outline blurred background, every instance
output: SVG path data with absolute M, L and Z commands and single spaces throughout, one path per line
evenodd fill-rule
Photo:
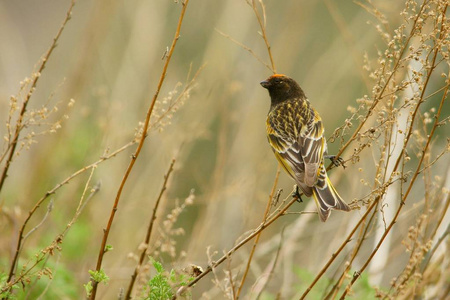
M 266 140 L 265 121 L 270 101 L 267 91 L 258 84 L 272 73 L 246 50 L 218 32 L 222 32 L 252 49 L 263 61 L 270 63 L 254 12 L 245 0 L 209 1 L 191 0 L 188 6 L 180 37 L 156 106 L 148 139 L 125 187 L 108 242 L 115 248 L 104 256 L 103 268 L 110 279 L 107 287 L 99 285 L 98 299 L 114 299 L 126 286 L 137 262 L 133 258 L 144 238 L 153 208 L 172 158 L 177 159 L 162 202 L 151 243 L 158 251 L 152 254 L 168 268 L 182 269 L 191 264 L 207 267 L 207 246 L 219 257 L 249 231 L 260 224 L 276 174 L 277 163 Z M 179 1 L 117 1 L 78 1 L 30 101 L 29 112 L 57 106 L 58 110 L 25 131 L 25 135 L 35 133 L 14 159 L 0 197 L 0 271 L 7 274 L 16 243 L 18 231 L 29 211 L 46 192 L 75 172 L 132 141 L 154 94 L 164 62 L 162 58 L 172 41 L 181 8 Z M 347 106 L 358 107 L 355 100 L 371 93 L 373 84 L 363 66 L 363 56 L 375 57 L 385 46 L 375 28 L 376 18 L 353 1 L 266 0 L 267 32 L 277 71 L 294 78 L 302 87 L 313 105 L 321 113 L 328 136 L 351 115 Z M 247 299 L 252 299 L 252 287 L 276 255 L 281 230 L 285 227 L 279 261 L 264 295 L 269 300 L 279 293 L 282 300 L 298 297 L 364 213 L 364 209 L 348 213 L 334 212 L 325 224 L 314 214 L 284 216 L 263 232 L 243 293 Z M 23 81 L 32 74 L 60 27 L 69 6 L 69 1 L 40 0 L 0 1 L 0 135 L 5 135 L 11 95 L 18 95 Z M 83 285 L 89 281 L 88 269 L 94 269 L 101 240 L 119 184 L 136 146 L 132 146 L 98 165 L 89 184 L 89 188 L 101 181 L 101 189 L 90 201 L 63 241 L 60 251 L 45 263 L 53 269 L 54 280 L 43 299 L 80 299 L 84 292 Z M 26 240 L 18 268 L 62 231 L 73 216 L 89 177 L 89 171 L 73 179 L 49 198 L 54 207 L 46 221 Z M 403 218 L 395 228 L 388 264 L 383 270 L 370 271 L 355 291 L 355 299 L 370 299 L 375 293 L 372 287 L 388 288 L 391 279 L 399 273 L 399 267 L 406 259 L 401 241 L 417 216 L 410 202 Z M 368 148 L 359 162 L 347 162 L 347 169 L 335 168 L 329 174 L 341 196 L 349 203 L 370 193 L 371 189 L 360 180 L 372 181 L 377 154 Z M 395 29 L 400 23 L 404 1 L 372 1 Z M 226 298 L 209 275 L 192 290 L 193 299 L 219 299 Z M 172 228 L 183 228 L 184 233 L 169 235 L 163 224 L 170 211 L 192 194 L 195 200 L 182 211 Z M 229 268 L 241 276 L 250 251 L 251 243 L 234 254 Z M 20 298 L 37 297 L 47 285 L 49 278 L 43 278 L 25 292 L 19 292 Z M 286 174 L 281 173 L 278 188 L 283 190 L 281 198 L 288 197 L 294 184 Z M 290 207 L 291 212 L 315 211 L 314 201 L 307 200 Z M 40 223 L 47 210 L 47 200 L 30 221 L 27 231 Z M 367 242 L 353 266 L 359 268 L 373 248 L 373 242 Z M 200 68 L 188 96 L 180 98 L 172 111 L 171 105 Z M 440 176 L 448 174 L 448 154 L 434 171 Z M 441 128 L 436 153 L 444 146 L 448 132 Z M 337 153 L 341 141 L 328 144 L 329 153 Z M 174 247 L 171 252 L 160 247 L 165 241 Z M 320 299 L 323 291 L 319 288 L 310 299 Z M 225 265 L 217 270 L 217 277 L 224 278 Z M 338 267 L 332 267 L 325 277 L 332 277 Z M 342 156 L 347 160 L 352 153 L 352 146 Z M 56 123 L 62 127 L 52 131 Z

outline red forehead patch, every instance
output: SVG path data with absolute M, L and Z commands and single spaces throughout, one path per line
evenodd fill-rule
M 271 76 L 271 78 L 278 77 L 286 77 L 286 75 L 282 74 L 275 74 Z

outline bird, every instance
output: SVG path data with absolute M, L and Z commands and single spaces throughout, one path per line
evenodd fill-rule
M 277 159 L 283 168 L 294 180 L 296 184 L 296 196 L 301 202 L 299 187 L 305 196 L 314 198 L 320 220 L 324 222 L 328 219 L 331 210 L 350 211 L 350 207 L 345 203 L 332 184 L 327 174 L 324 159 L 329 157 L 335 165 L 338 161 L 332 156 L 327 156 L 327 146 L 324 134 L 324 128 L 322 120 L 319 114 L 311 105 L 303 90 L 295 80 L 283 74 L 275 74 L 260 83 L 262 87 L 268 90 L 271 99 L 271 103 L 266 122 L 267 139 Z

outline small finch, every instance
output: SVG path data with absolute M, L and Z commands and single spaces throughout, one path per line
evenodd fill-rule
M 329 216 L 331 210 L 350 211 L 350 207 L 341 199 L 328 177 L 324 163 L 327 148 L 322 121 L 318 113 L 311 105 L 297 82 L 284 75 L 276 74 L 261 82 L 261 85 L 268 90 L 271 98 L 271 104 L 266 123 L 268 140 L 277 159 L 286 171 L 295 181 L 297 185 L 306 196 L 313 196 L 317 207 L 320 220 L 325 222 Z

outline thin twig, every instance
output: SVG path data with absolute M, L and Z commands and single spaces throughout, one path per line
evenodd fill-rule
M 76 171 L 59 183 L 45 193 L 45 195 L 40 198 L 29 212 L 19 231 L 19 235 L 15 252 L 13 260 L 11 264 L 11 268 L 15 268 L 16 263 L 18 259 L 23 246 L 24 233 L 27 225 L 31 218 L 37 210 L 43 203 L 46 200 L 52 195 L 56 194 L 58 190 L 67 184 L 73 179 L 77 177 L 90 169 L 95 168 L 100 164 L 118 155 L 137 143 L 138 141 L 134 140 L 127 143 L 121 147 L 117 149 L 112 152 L 105 152 L 99 159 L 92 163 Z M 187 82 L 184 89 L 173 103 L 153 122 L 148 131 L 152 129 L 157 129 L 156 125 L 166 116 L 171 109 L 183 96 L 192 86 L 194 81 L 197 77 L 204 66 L 201 66 L 194 76 L 191 81 Z
M 214 30 L 226 38 L 230 40 L 234 43 L 242 48 L 247 51 L 255 58 L 267 68 L 271 71 L 273 71 L 271 67 L 260 58 L 252 49 L 233 38 L 230 35 L 226 34 L 221 31 L 217 29 Z
M 448 88 L 445 91 L 440 103 L 438 110 L 436 114 L 434 124 L 429 135 L 425 146 L 422 151 L 422 155 L 417 166 L 416 170 L 404 195 L 394 217 L 389 225 L 386 229 L 376 246 L 369 257 L 359 271 L 355 272 L 350 283 L 347 286 L 345 290 L 340 299 L 344 299 L 351 288 L 356 281 L 369 264 L 372 259 L 375 255 L 383 242 L 395 223 L 402 209 L 405 204 L 407 198 L 412 189 L 414 183 L 418 176 L 426 153 L 433 137 L 439 121 L 439 117 L 441 113 L 443 105 L 447 96 Z M 426 80 L 422 91 L 422 95 L 421 99 L 431 76 L 431 71 L 434 68 L 431 68 Z M 405 141 L 405 146 L 407 143 L 412 133 L 412 124 Z M 415 111 L 412 117 L 411 122 L 413 123 L 420 104 L 419 102 Z M 437 51 L 436 49 L 432 66 L 434 66 L 435 59 L 437 55 Z M 446 10 L 445 8 L 444 14 Z
M 419 171 L 419 174 L 426 170 L 432 166 L 445 154 L 449 152 L 448 144 L 447 146 L 446 144 L 446 148 L 439 153 L 433 161 L 429 163 L 425 166 Z
M 305 299 L 306 295 L 310 292 L 312 288 L 318 281 L 323 275 L 332 263 L 337 257 L 348 243 L 350 242 L 353 235 L 362 222 L 366 219 L 367 216 L 377 204 L 380 198 L 381 197 L 377 197 L 371 204 L 355 226 L 338 249 L 333 253 L 331 257 L 324 266 L 318 274 L 313 281 L 305 291 L 300 298 L 300 300 Z
M 265 6 L 262 0 L 259 0 L 263 13 L 263 19 L 261 19 L 261 16 L 256 5 L 255 0 L 252 0 L 251 6 L 254 11 L 256 17 L 259 24 L 261 30 L 261 34 L 265 43 L 268 53 L 271 64 L 271 69 L 273 73 L 276 73 L 276 70 L 274 61 L 271 50 L 271 47 L 268 40 L 266 32 L 266 22 Z
M 360 71 L 360 76 L 363 80 L 367 90 L 370 90 L 370 84 L 367 75 L 362 68 L 360 59 L 361 55 L 357 49 L 357 45 L 353 36 L 346 23 L 346 21 L 336 6 L 335 2 L 329 0 L 325 0 L 324 2 L 326 6 L 328 11 L 340 32 L 344 41 L 351 52 L 353 60 L 358 68 L 359 73 Z
M 450 224 L 448 224 L 446 229 L 444 233 L 440 236 L 433 247 L 427 254 L 425 258 L 420 267 L 421 267 L 421 270 L 422 274 L 424 273 L 431 259 L 435 253 L 437 249 L 445 239 L 449 234 L 450 236 Z
M 50 200 L 49 204 L 48 204 L 46 212 L 44 216 L 41 221 L 26 234 L 23 238 L 23 243 L 25 243 L 26 239 L 43 224 L 48 217 L 51 212 L 53 208 L 53 200 Z
M 280 240 L 276 253 L 274 260 L 271 267 L 270 268 L 268 276 L 260 290 L 255 299 L 258 300 L 261 296 L 262 293 L 272 277 L 274 273 L 275 268 L 277 264 L 282 247 L 283 244 L 284 234 L 285 227 L 283 227 L 280 234 Z
M 41 74 L 45 67 L 47 62 L 56 46 L 59 39 L 67 23 L 71 19 L 72 10 L 75 4 L 75 0 L 72 0 L 68 10 L 62 24 L 53 40 L 53 41 L 50 47 L 47 51 L 42 60 L 42 62 L 38 70 L 39 76 L 35 76 L 30 89 L 26 95 L 22 105 L 18 119 L 16 125 L 13 139 L 11 143 L 11 149 L 1 176 L 0 179 L 0 193 L 1 193 L 3 185 L 6 179 L 8 170 L 12 161 L 22 127 L 23 118 L 27 108 L 30 99 L 36 87 Z M 14 274 L 21 243 L 23 238 L 23 230 L 21 230 L 19 237 L 15 255 L 12 261 L 8 277 L 7 282 L 11 281 Z
M 352 266 L 353 262 L 356 258 L 359 252 L 368 233 L 370 226 L 375 218 L 378 210 L 374 209 L 372 214 L 367 223 L 360 227 L 360 233 L 358 239 L 351 255 L 351 257 L 348 261 L 348 263 L 345 268 L 342 272 L 339 278 L 336 283 L 329 292 L 323 299 L 330 299 L 330 297 L 334 298 L 343 282 L 344 282 L 345 276 Z
M 237 300 L 236 292 L 235 287 L 234 281 L 233 280 L 233 276 L 231 268 L 231 262 L 232 260 L 230 256 L 229 259 L 227 261 L 227 267 L 228 271 L 226 272 L 228 276 L 228 279 L 230 284 L 231 294 L 232 300 Z
M 285 215 L 297 215 L 312 214 L 318 214 L 318 212 L 316 211 L 301 211 L 297 212 L 285 212 Z
M 151 102 L 146 115 L 141 137 L 136 150 L 132 156 L 129 164 L 118 189 L 113 206 L 111 210 L 109 219 L 106 227 L 104 231 L 102 242 L 100 247 L 96 267 L 96 271 L 99 272 L 101 268 L 106 245 L 109 234 L 118 206 L 124 186 L 143 147 L 146 138 L 152 112 L 165 78 L 170 61 L 179 37 L 182 23 L 189 0 L 185 0 L 183 3 L 181 1 L 182 7 L 176 31 L 170 48 L 166 58 L 156 91 Z M 92 289 L 90 299 L 95 300 L 98 285 L 97 281 L 91 279 Z
M 19 257 L 22 247 L 24 236 L 25 229 L 29 221 L 34 214 L 37 210 L 48 197 L 54 194 L 63 186 L 67 184 L 74 178 L 78 176 L 88 170 L 95 168 L 99 164 L 104 161 L 110 158 L 115 156 L 121 152 L 128 148 L 136 142 L 130 142 L 108 155 L 101 158 L 95 162 L 80 169 L 66 178 L 62 182 L 58 183 L 55 187 L 45 193 L 45 195 L 40 198 L 29 212 L 27 217 L 22 225 L 20 230 L 13 260 L 11 264 L 10 270 L 10 274 L 14 274 L 17 261 Z
M 400 62 L 402 62 L 402 58 L 416 29 L 416 24 L 425 6 L 425 1 L 421 7 L 419 12 L 418 12 L 416 17 L 413 22 L 411 30 L 402 48 L 399 53 L 399 55 L 395 62 L 393 69 L 390 73 L 389 77 L 386 80 L 383 87 L 379 93 L 375 98 L 371 106 L 368 110 L 366 114 L 355 130 L 353 134 L 350 138 L 339 150 L 335 157 L 339 158 L 342 154 L 348 147 L 357 137 L 360 131 L 373 112 L 383 95 L 389 85 L 390 82 L 396 73 L 396 71 L 400 66 Z
M 49 280 L 44 289 L 36 299 L 36 300 L 40 300 L 44 299 L 45 294 L 47 293 L 50 287 L 53 282 L 54 276 L 51 276 L 49 279 Z M 54 269 L 55 271 L 58 267 L 60 261 L 61 255 L 61 253 L 58 253 L 54 267 Z M 36 284 L 37 282 L 38 278 L 37 280 L 36 278 Z
M 147 232 L 146 237 L 144 242 L 145 246 L 141 253 L 139 261 L 137 266 L 136 266 L 128 287 L 125 299 L 131 299 L 131 295 L 134 285 L 136 279 L 138 275 L 140 269 L 147 254 L 147 250 L 149 246 L 150 241 L 154 223 L 156 219 L 156 214 L 161 200 L 163 195 L 167 188 L 167 185 L 171 172 L 172 174 L 173 168 L 176 160 L 177 159 L 173 158 L 167 172 L 164 176 L 164 182 L 154 206 Z
M 25 277 L 47 257 L 47 254 L 53 255 L 55 250 L 60 250 L 59 245 L 63 242 L 64 238 L 70 229 L 76 221 L 81 213 L 84 209 L 86 205 L 100 189 L 101 184 L 97 183 L 90 191 L 89 195 L 83 203 L 83 201 L 89 185 L 92 179 L 95 168 L 92 168 L 90 175 L 85 185 L 85 187 L 77 208 L 74 215 L 70 221 L 61 233 L 57 235 L 55 239 L 51 242 L 49 246 L 38 252 L 33 258 L 28 261 L 25 265 L 26 266 L 32 261 L 32 265 L 26 268 L 24 266 L 24 271 L 21 272 L 20 275 L 16 276 L 5 284 L 0 291 L 2 293 L 11 290 L 13 286 L 20 282 L 24 280 Z
M 248 259 L 246 267 L 237 292 L 236 299 L 239 299 L 242 289 L 248 273 L 252 259 L 259 241 L 261 235 L 261 231 L 256 237 L 254 241 L 253 246 L 251 250 L 250 255 Z M 276 173 L 276 174 L 272 188 L 268 200 L 264 214 L 262 222 L 264 223 L 266 220 L 269 213 L 270 209 L 276 189 L 281 169 L 281 167 L 279 163 L 278 165 Z
M 13 138 L 10 144 L 9 154 L 2 172 L 0 179 L 0 191 L 1 193 L 5 180 L 6 180 L 8 171 L 13 159 L 20 134 L 23 128 L 22 124 L 25 113 L 30 99 L 32 95 L 36 88 L 37 84 L 42 72 L 45 67 L 47 62 L 56 46 L 59 39 L 67 23 L 71 17 L 72 10 L 75 4 L 75 0 L 72 0 L 68 9 L 64 20 L 56 35 L 53 39 L 53 41 L 50 47 L 42 59 L 42 61 L 36 75 L 33 80 L 30 88 L 24 99 L 15 128 Z M 8 282 L 14 274 L 10 272 L 8 278 Z
M 231 249 L 224 255 L 218 260 L 211 265 L 210 265 L 199 275 L 185 286 L 181 287 L 176 294 L 172 299 L 173 300 L 177 298 L 177 296 L 183 294 L 186 290 L 194 285 L 201 279 L 208 274 L 215 268 L 224 262 L 230 256 L 240 248 L 251 240 L 257 235 L 269 226 L 280 217 L 284 215 L 285 211 L 294 203 L 298 200 L 297 197 L 293 197 L 285 206 L 279 209 L 273 214 L 268 218 L 268 220 L 260 224 L 256 229 L 240 242 Z

